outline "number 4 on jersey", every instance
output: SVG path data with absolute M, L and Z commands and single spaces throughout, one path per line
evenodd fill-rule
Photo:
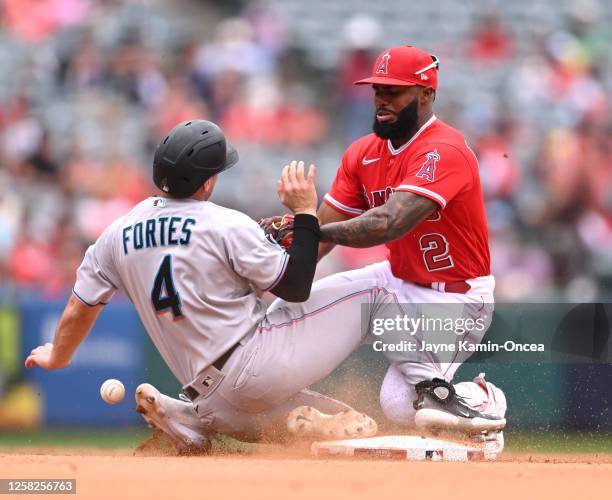
M 155 278 L 151 294 L 151 298 L 155 311 L 160 314 L 171 310 L 173 315 L 174 319 L 179 319 L 183 317 L 181 306 L 180 297 L 174 285 L 172 270 L 172 256 L 168 254 L 163 259 Z

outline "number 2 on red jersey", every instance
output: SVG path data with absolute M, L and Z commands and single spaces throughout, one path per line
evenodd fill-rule
M 448 242 L 444 236 L 438 233 L 430 233 L 421 236 L 419 243 L 420 248 L 423 252 L 423 259 L 428 271 L 436 271 L 454 267 L 454 263 L 452 257 L 449 253 L 449 246 Z

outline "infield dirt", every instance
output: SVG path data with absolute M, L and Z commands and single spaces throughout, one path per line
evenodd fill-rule
M 77 498 L 103 499 L 108 498 L 174 498 L 291 500 L 397 498 L 434 500 L 464 498 L 521 499 L 573 499 L 608 498 L 612 487 L 612 455 L 539 455 L 504 454 L 497 462 L 458 463 L 347 459 L 325 460 L 310 458 L 307 448 L 268 446 L 248 455 L 229 454 L 200 457 L 186 457 L 134 456 L 130 450 L 105 451 L 86 449 L 22 449 L 0 450 L 0 478 L 77 478 Z

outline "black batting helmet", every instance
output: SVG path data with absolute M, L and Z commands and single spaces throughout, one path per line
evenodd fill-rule
M 214 123 L 204 120 L 191 120 L 177 125 L 172 130 L 158 145 L 155 152 L 153 164 L 153 177 L 155 185 L 163 191 L 175 197 L 182 198 L 189 197 L 195 193 L 207 179 L 235 165 L 238 160 L 238 154 L 235 148 L 227 142 L 222 130 Z

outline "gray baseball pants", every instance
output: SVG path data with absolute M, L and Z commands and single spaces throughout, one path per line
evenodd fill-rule
M 317 281 L 314 285 L 309 300 L 302 303 L 289 303 L 278 299 L 270 306 L 264 319 L 253 333 L 245 337 L 220 371 L 211 366 L 194 381 L 201 389 L 200 396 L 192 402 L 198 414 L 213 430 L 242 439 L 259 439 L 263 435 L 279 438 L 286 432 L 286 417 L 291 410 L 302 405 L 312 406 L 325 413 L 337 413 L 350 407 L 341 402 L 305 388 L 326 377 L 336 368 L 364 341 L 370 330 L 371 319 L 392 309 L 397 312 L 397 300 L 393 291 L 381 287 L 374 279 L 339 279 L 337 275 Z

